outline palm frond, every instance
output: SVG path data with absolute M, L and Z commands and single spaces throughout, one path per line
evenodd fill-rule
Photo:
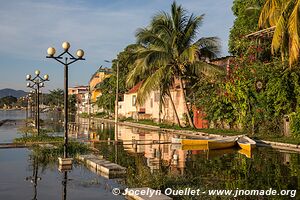
M 204 75 L 204 76 L 208 77 L 212 77 L 223 76 L 226 74 L 226 69 L 223 68 L 218 66 L 201 61 L 198 61 L 190 65 L 190 73 L 195 75 L 196 76 L 200 77 Z
M 267 0 L 262 9 L 261 12 L 258 23 L 260 29 L 261 28 L 265 28 L 271 26 L 276 26 L 276 24 L 280 17 L 281 13 L 281 9 L 284 4 L 285 1 L 281 0 Z
M 203 57 L 206 58 L 211 58 L 209 59 L 217 58 L 220 54 L 221 45 L 220 47 L 220 41 L 218 37 L 203 37 L 194 43 L 194 44 L 198 46 L 199 50 L 199 58 Z
M 299 16 L 300 8 L 300 1 L 298 0 L 294 6 L 293 4 L 293 11 L 292 11 L 288 21 L 288 31 L 290 39 L 289 42 L 289 63 L 291 67 L 295 62 L 297 62 L 299 58 L 299 46 L 300 48 L 299 39 L 300 35 L 299 34 L 300 30 L 299 29 L 299 24 L 300 20 Z
M 137 96 L 137 103 L 140 105 L 144 103 L 151 92 L 155 90 L 159 90 L 161 82 L 162 78 L 163 79 L 166 68 L 167 67 L 159 67 L 154 73 L 144 80 L 144 81 L 138 91 Z

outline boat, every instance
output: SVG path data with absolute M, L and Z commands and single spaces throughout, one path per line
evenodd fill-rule
M 242 136 L 240 137 L 239 137 L 237 142 L 240 148 L 244 149 L 248 151 L 251 151 L 254 147 L 255 149 L 256 143 L 256 142 L 250 138 L 246 136 Z
M 240 149 L 239 151 L 238 149 L 238 153 L 243 155 L 247 157 L 248 158 L 252 158 L 252 151 L 249 151 L 244 149 Z
M 207 142 L 208 148 L 209 150 L 214 149 L 212 150 L 217 149 L 223 149 L 230 148 L 235 146 L 237 141 L 239 137 L 228 137 L 228 138 L 212 140 L 208 140 Z
M 200 139 L 196 138 L 198 139 L 182 139 L 181 142 L 182 145 L 192 146 L 195 145 L 207 145 L 207 143 L 209 139 Z
M 236 145 L 236 140 L 237 142 L 238 137 L 234 136 L 235 137 L 231 137 L 221 138 L 223 137 L 215 138 L 207 138 L 199 139 L 201 138 L 193 139 L 183 139 L 181 140 L 181 144 L 184 146 L 202 145 L 206 145 L 209 150 L 214 149 L 223 149 L 233 147 Z

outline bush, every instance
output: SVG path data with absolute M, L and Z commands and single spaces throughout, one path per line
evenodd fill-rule
M 291 132 L 294 137 L 299 138 L 300 136 L 300 112 L 294 112 L 290 114 L 290 128 Z

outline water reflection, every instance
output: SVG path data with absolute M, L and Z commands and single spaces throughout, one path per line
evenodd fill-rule
M 39 162 L 38 164 L 38 159 L 36 157 L 32 156 L 31 155 L 32 165 L 32 176 L 30 176 L 26 177 L 25 181 L 30 181 L 30 182 L 33 186 L 33 198 L 31 199 L 36 200 L 37 200 L 37 189 L 38 181 L 42 180 L 42 178 L 38 176 L 39 169 L 38 168 Z
M 207 150 L 205 146 L 185 146 L 170 144 L 168 143 L 175 134 L 144 130 L 139 128 L 135 128 L 123 126 L 119 126 L 117 136 L 122 145 L 116 145 L 112 142 L 106 142 L 109 137 L 111 140 L 114 135 L 114 126 L 100 122 L 95 123 L 88 134 L 89 139 L 105 158 L 113 162 L 120 164 L 128 169 L 128 174 L 123 180 L 123 184 L 130 187 L 150 187 L 156 189 L 163 189 L 169 187 L 174 189 L 187 187 L 205 190 L 210 189 L 267 189 L 271 188 L 279 190 L 284 189 L 294 190 L 299 189 L 300 171 L 300 157 L 298 153 L 284 152 L 279 152 L 273 149 L 267 148 L 258 148 L 251 152 L 239 149 Z M 289 199 L 292 197 L 286 196 L 275 196 L 271 198 L 265 197 L 259 197 L 259 199 Z M 253 196 L 243 196 L 236 199 L 253 199 Z M 206 196 L 202 199 L 218 199 L 218 197 L 210 197 Z M 183 199 L 175 196 L 174 195 L 173 199 Z M 185 199 L 194 199 L 188 197 Z
M 68 171 L 64 171 L 63 173 L 62 188 L 62 200 L 66 200 L 67 198 L 67 189 L 68 175 Z

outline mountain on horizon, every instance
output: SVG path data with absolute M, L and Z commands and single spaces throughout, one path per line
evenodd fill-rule
M 27 94 L 25 91 L 21 90 L 16 90 L 8 88 L 4 88 L 6 89 L 0 89 L 0 98 L 8 96 L 13 96 L 17 98 L 24 96 Z

